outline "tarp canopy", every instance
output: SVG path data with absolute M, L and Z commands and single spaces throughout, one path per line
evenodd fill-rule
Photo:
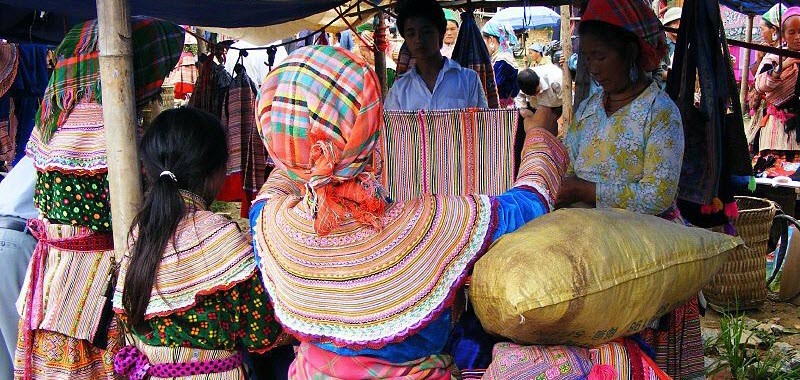
M 347 2 L 346 0 L 129 0 L 130 14 L 155 17 L 186 25 L 201 25 L 219 27 L 245 27 L 274 25 L 296 20 L 326 11 Z M 0 14 L 6 14 L 6 5 L 23 9 L 34 9 L 62 13 L 80 19 L 89 19 L 96 18 L 96 0 L 0 0 Z
M 765 13 L 773 6 L 779 2 L 775 0 L 720 0 L 719 3 L 728 7 L 738 12 L 746 14 L 761 15 Z M 796 6 L 800 5 L 800 0 L 785 0 L 781 2 L 788 6 Z
M 245 41 L 255 45 L 266 45 L 274 41 L 283 39 L 294 35 L 303 30 L 315 31 L 327 26 L 326 31 L 333 33 L 341 31 L 348 28 L 348 24 L 339 17 L 339 12 L 346 16 L 346 21 L 355 27 L 374 15 L 377 11 L 369 11 L 375 7 L 364 1 L 359 5 L 357 0 L 351 0 L 335 9 L 329 10 L 291 21 L 275 25 L 256 27 L 222 28 L 218 28 L 207 26 L 198 26 L 205 30 Z M 381 0 L 375 0 L 374 3 L 381 3 Z M 389 1 L 384 0 L 383 4 Z

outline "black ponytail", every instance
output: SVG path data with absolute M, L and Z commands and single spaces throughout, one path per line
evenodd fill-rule
M 185 217 L 187 210 L 181 195 L 181 190 L 190 192 L 200 196 L 209 204 L 213 201 L 219 186 L 214 179 L 223 173 L 228 159 L 225 133 L 217 118 L 206 112 L 190 108 L 180 108 L 165 111 L 158 115 L 145 132 L 141 142 L 140 155 L 146 174 L 149 188 L 140 211 L 133 221 L 129 237 L 133 236 L 133 231 L 138 231 L 130 249 L 130 260 L 125 279 L 122 301 L 130 325 L 136 328 L 144 327 L 144 315 L 149 302 L 157 270 L 163 254 L 170 240 L 174 237 L 178 224 Z

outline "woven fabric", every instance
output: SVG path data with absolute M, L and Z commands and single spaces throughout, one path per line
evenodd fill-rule
M 268 75 L 261 87 L 256 114 L 260 134 L 271 157 L 295 179 L 304 182 L 310 190 L 307 195 L 316 212 L 315 224 L 317 232 L 324 235 L 336 228 L 343 216 L 349 213 L 362 223 L 376 225 L 384 207 L 373 171 L 370 166 L 383 120 L 377 76 L 362 59 L 344 49 L 327 46 L 313 46 L 296 50 Z
M 384 128 L 381 134 L 380 145 L 383 183 L 392 198 L 401 201 L 413 199 L 425 194 L 459 195 L 472 194 L 499 195 L 510 188 L 514 180 L 514 140 L 518 124 L 519 113 L 513 110 L 467 110 L 421 111 L 385 111 L 384 116 Z
M 298 349 L 296 358 L 289 370 L 289 379 L 294 380 L 314 379 L 319 380 L 412 380 L 449 380 L 454 379 L 452 364 L 452 358 L 446 355 L 435 355 L 404 363 L 393 363 L 366 356 L 340 356 L 307 343 L 302 343 Z
M 75 107 L 57 133 L 46 143 L 42 141 L 42 132 L 38 129 L 34 129 L 28 142 L 26 154 L 33 159 L 38 171 L 59 171 L 63 173 L 94 175 L 107 172 L 104 122 L 102 105 L 95 103 L 78 103 Z
M 641 333 L 646 343 L 653 348 L 656 354 L 654 361 L 666 374 L 675 379 L 693 379 L 704 378 L 704 361 L 703 344 L 701 336 L 700 321 L 697 297 L 693 299 L 666 315 L 662 320 L 666 325 L 664 329 L 660 330 L 647 329 Z
M 671 380 L 672 378 L 667 375 L 638 347 L 636 343 L 629 339 L 623 338 L 589 349 L 591 360 L 597 367 L 606 367 L 613 370 L 614 379 L 649 380 Z M 697 377 L 676 377 L 673 379 L 694 379 Z
M 24 371 L 24 352 L 21 339 L 18 340 L 15 356 L 14 375 L 15 379 L 24 379 L 28 378 L 39 379 L 99 380 L 107 379 L 111 380 L 119 378 L 114 374 L 113 357 L 119 347 L 119 331 L 113 321 L 108 332 L 108 338 L 109 346 L 104 350 L 93 346 L 90 342 L 83 339 L 78 339 L 56 332 L 45 330 L 36 330 L 33 336 L 32 371 L 26 375 Z
M 0 97 L 0 161 L 4 161 L 8 162 L 13 161 L 16 153 L 16 142 L 18 122 L 16 118 L 14 102 L 13 98 L 9 96 Z
M 462 23 L 459 32 L 455 47 L 451 58 L 464 67 L 476 71 L 483 85 L 487 99 L 489 108 L 499 108 L 499 102 L 492 61 L 485 43 L 482 38 L 481 32 L 475 21 L 472 11 L 468 11 L 461 14 Z
M 88 228 L 57 224 L 46 224 L 46 239 L 60 241 L 58 244 L 48 244 L 44 255 L 42 272 L 43 290 L 38 299 L 33 300 L 34 305 L 41 305 L 41 316 L 35 325 L 30 327 L 34 330 L 46 330 L 59 333 L 74 338 L 93 341 L 98 327 L 106 300 L 105 294 L 107 289 L 109 276 L 112 270 L 111 259 L 114 253 L 111 247 L 100 250 L 93 250 L 89 247 L 82 249 L 78 246 L 68 246 L 70 241 L 103 236 Z M 30 265 L 17 304 L 17 310 L 20 315 L 27 315 L 26 304 L 28 293 L 35 290 L 38 274 L 34 265 Z M 40 240 L 39 244 L 46 244 Z
M 641 50 L 639 64 L 642 69 L 649 72 L 659 68 L 661 59 L 667 54 L 666 38 L 662 24 L 648 3 L 641 0 L 590 0 L 581 17 L 581 21 L 600 21 L 620 27 L 634 34 L 640 39 L 639 44 Z
M 257 217 L 255 242 L 265 283 L 274 305 L 276 316 L 286 329 L 303 340 L 324 341 L 355 348 L 362 347 L 379 348 L 389 343 L 399 341 L 423 328 L 448 307 L 471 265 L 485 249 L 492 230 L 491 201 L 487 196 L 448 197 L 444 196 L 426 196 L 410 202 L 392 204 L 381 219 L 383 227 L 380 232 L 350 220 L 327 236 L 321 237 L 313 230 L 313 219 L 305 203 L 293 196 L 273 196 Z
M 265 148 L 258 133 L 255 116 L 256 89 L 247 72 L 243 69 L 233 80 L 229 89 L 223 114 L 223 125 L 227 126 L 229 158 L 228 163 L 228 174 L 242 171 L 242 184 L 244 189 L 251 192 L 257 192 L 266 180 L 267 157 Z
M 150 301 L 145 312 L 145 319 L 167 315 L 190 308 L 195 305 L 198 297 L 231 288 L 235 285 L 248 279 L 254 274 L 255 268 L 251 245 L 241 232 L 236 223 L 212 212 L 203 210 L 198 202 L 189 208 L 198 208 L 193 212 L 189 213 L 179 222 L 175 237 L 164 250 L 153 286 Z M 118 281 L 114 293 L 113 301 L 115 312 L 124 313 L 122 305 L 122 295 L 124 291 L 124 281 Z M 121 259 L 119 276 L 121 280 L 126 277 L 130 260 L 130 251 Z M 133 240 L 138 235 L 134 231 Z
M 17 45 L 3 42 L 4 43 L 0 43 L 0 97 L 4 95 L 14 82 L 19 64 L 19 54 Z
M 522 346 L 512 343 L 499 343 L 494 346 L 492 362 L 482 379 L 487 380 L 584 380 L 593 366 L 588 349 L 576 347 L 560 346 Z
M 97 21 L 91 20 L 78 25 L 69 31 L 55 51 L 58 61 L 49 81 L 41 106 L 36 116 L 36 125 L 41 131 L 42 140 L 47 142 L 58 127 L 64 123 L 76 104 L 82 101 L 101 102 Z M 164 79 L 177 63 L 183 47 L 184 31 L 180 26 L 161 20 L 136 16 L 132 18 L 133 62 L 133 71 L 136 102 L 138 106 L 144 105 L 160 93 L 160 88 Z

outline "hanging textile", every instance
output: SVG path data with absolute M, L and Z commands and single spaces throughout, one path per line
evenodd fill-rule
M 13 98 L 13 114 L 9 118 L 9 128 L 15 131 L 8 131 L 14 139 L 14 150 L 13 163 L 15 164 L 25 155 L 25 148 L 34 127 L 35 117 L 49 80 L 49 74 L 47 66 L 48 47 L 44 45 L 32 44 L 18 44 L 19 54 L 19 63 L 16 77 L 13 85 L 6 95 Z
M 687 0 L 683 8 L 682 21 L 677 40 L 673 75 L 669 76 L 667 90 L 680 109 L 685 135 L 685 150 L 679 186 L 678 203 L 682 214 L 692 224 L 703 227 L 721 225 L 738 216 L 734 196 L 744 193 L 751 183 L 752 172 L 742 118 L 741 110 L 719 9 L 703 1 Z M 701 97 L 699 107 L 695 106 L 696 83 L 699 79 Z
M 13 161 L 15 151 L 16 129 L 16 123 L 13 119 L 13 100 L 8 92 L 15 80 L 19 59 L 17 46 L 9 43 L 0 43 L 0 161 Z
M 224 201 L 242 201 L 241 215 L 246 218 L 249 213 L 249 206 L 254 196 L 265 182 L 267 169 L 266 150 L 255 125 L 255 105 L 257 90 L 242 64 L 237 64 L 234 69 L 235 75 L 228 90 L 223 107 L 222 123 L 226 128 L 228 149 L 229 153 L 226 182 L 217 199 Z
M 482 83 L 486 94 L 489 108 L 498 108 L 499 104 L 497 88 L 492 62 L 489 53 L 483 40 L 481 32 L 476 23 L 472 11 L 468 11 L 461 14 L 462 21 L 458 36 L 452 56 L 452 59 L 459 63 L 463 67 L 469 68 L 477 72 Z
M 385 124 L 380 140 L 382 167 L 382 180 L 391 197 L 396 200 L 401 201 L 417 198 L 424 194 L 442 194 L 453 195 L 476 194 L 499 195 L 511 187 L 514 177 L 514 142 L 519 118 L 517 110 L 486 110 L 467 109 L 463 110 L 411 111 L 384 111 Z
M 194 87 L 194 91 L 189 101 L 189 106 L 197 108 L 208 112 L 216 116 L 221 119 L 223 105 L 227 92 L 227 90 L 231 83 L 232 77 L 225 70 L 223 66 L 214 62 L 213 58 L 209 56 L 203 61 Z
M 198 74 L 195 57 L 189 52 L 183 52 L 177 67 L 170 73 L 169 78 L 165 81 L 165 85 L 168 83 L 174 86 L 174 99 L 185 100 L 193 93 Z

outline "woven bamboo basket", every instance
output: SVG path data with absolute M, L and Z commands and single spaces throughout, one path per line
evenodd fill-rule
M 724 264 L 720 270 L 702 291 L 711 307 L 719 311 L 740 310 L 759 308 L 766 300 L 767 295 L 765 258 L 768 252 L 768 243 L 772 221 L 778 209 L 776 202 L 765 199 L 749 197 L 735 197 L 739 210 L 739 217 L 734 223 L 737 233 L 744 241 L 747 246 L 740 246 L 733 251 L 728 262 Z

